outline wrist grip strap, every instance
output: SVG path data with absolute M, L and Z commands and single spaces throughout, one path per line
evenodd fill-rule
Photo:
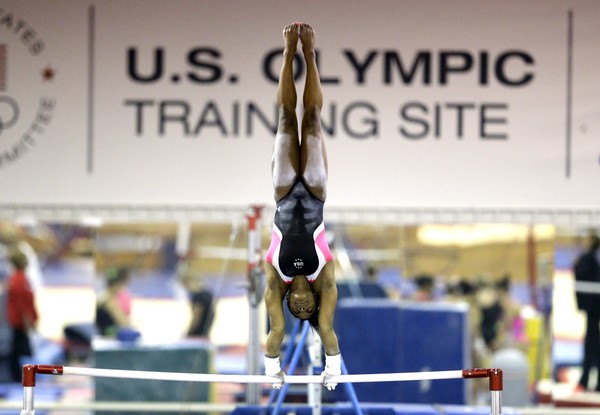
M 330 375 L 340 375 L 341 373 L 341 354 L 331 356 L 327 355 L 325 357 L 325 372 Z
M 264 359 L 265 370 L 265 374 L 269 376 L 276 376 L 281 370 L 279 357 L 272 358 L 265 356 Z

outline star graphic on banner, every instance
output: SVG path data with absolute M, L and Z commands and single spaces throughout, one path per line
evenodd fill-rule
M 48 65 L 47 67 L 43 69 L 41 73 L 42 77 L 42 79 L 44 82 L 48 82 L 53 80 L 55 76 L 55 71 L 52 67 Z

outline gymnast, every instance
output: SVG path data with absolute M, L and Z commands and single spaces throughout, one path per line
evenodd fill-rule
M 341 375 L 341 360 L 337 337 L 333 328 L 333 321 L 337 300 L 337 289 L 335 279 L 333 257 L 326 241 L 323 219 L 323 208 L 326 197 L 327 167 L 326 149 L 322 134 L 320 119 L 323 97 L 315 55 L 315 39 L 313 30 L 308 24 L 294 23 L 285 27 L 283 31 L 284 42 L 283 61 L 278 84 L 277 99 L 279 118 L 272 159 L 272 174 L 276 207 L 272 232 L 272 240 L 266 256 L 265 271 L 266 275 L 265 302 L 270 322 L 270 330 L 266 341 L 265 374 L 280 378 L 279 382 L 273 382 L 273 388 L 280 389 L 285 381 L 285 373 L 280 367 L 279 355 L 285 332 L 283 304 L 284 298 L 292 315 L 301 320 L 307 320 L 320 336 L 325 353 L 325 368 L 323 372 L 323 384 L 332 391 L 337 384 L 330 381 L 331 376 Z M 301 43 L 307 71 L 303 96 L 304 113 L 302 119 L 300 138 L 296 113 L 296 92 L 293 76 L 293 65 L 298 39 Z

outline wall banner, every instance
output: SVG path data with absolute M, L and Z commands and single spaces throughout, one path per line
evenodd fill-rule
M 255 203 L 272 205 L 270 161 L 276 122 L 275 96 L 282 49 L 282 28 L 292 21 L 305 21 L 315 28 L 325 101 L 322 116 L 329 158 L 329 207 L 357 209 L 529 209 L 594 210 L 600 206 L 600 193 L 589 191 L 600 186 L 600 80 L 597 69 L 600 65 L 600 4 L 595 1 L 556 0 L 485 2 L 461 0 L 450 2 L 427 1 L 363 0 L 284 2 L 277 0 L 254 1 L 122 0 L 85 1 L 75 0 L 1 0 L 0 5 L 0 205 L 46 206 L 111 205 L 138 206 L 239 206 Z M 301 52 L 296 59 L 297 91 L 301 98 L 304 70 Z

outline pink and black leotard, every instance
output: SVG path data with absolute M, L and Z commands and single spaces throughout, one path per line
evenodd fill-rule
M 266 261 L 273 265 L 284 282 L 290 284 L 295 276 L 304 275 L 311 283 L 315 280 L 326 263 L 334 258 L 327 243 L 323 219 L 323 202 L 314 196 L 308 189 L 301 179 L 295 183 L 290 192 L 277 203 L 272 232 L 272 240 L 266 256 Z

